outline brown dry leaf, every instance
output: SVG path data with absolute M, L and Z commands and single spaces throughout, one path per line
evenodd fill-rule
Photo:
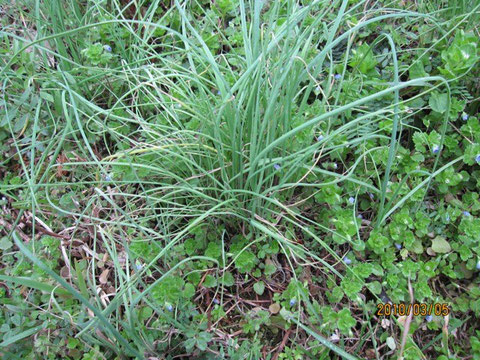
M 376 357 L 375 350 L 373 349 L 367 349 L 365 352 L 366 357 L 369 359 L 375 359 Z
M 280 304 L 276 303 L 269 305 L 269 310 L 272 314 L 276 314 L 280 311 L 281 307 Z
M 60 274 L 62 278 L 67 279 L 71 277 L 70 275 L 70 271 L 68 267 L 67 266 L 63 266 L 60 271 Z
M 110 270 L 111 269 L 105 269 L 101 274 L 99 278 L 99 280 L 101 284 L 106 284 L 108 281 L 108 277 Z
M 450 193 L 449 193 L 445 195 L 445 200 L 450 203 L 451 202 L 455 200 L 455 197 Z
M 107 288 L 107 293 L 108 295 L 115 294 L 116 294 L 116 290 L 115 287 L 111 286 Z
M 272 265 L 276 267 L 275 263 L 269 258 L 268 257 L 265 261 L 265 265 Z

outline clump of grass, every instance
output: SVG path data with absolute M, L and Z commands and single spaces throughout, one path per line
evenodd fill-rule
M 339 262 L 344 258 L 317 233 L 321 231 L 336 235 L 353 248 L 357 242 L 331 229 L 326 221 L 310 216 L 303 206 L 323 188 L 340 183 L 350 185 L 379 199 L 379 205 L 371 216 L 373 231 L 381 228 L 392 214 L 421 189 L 427 188 L 438 174 L 460 161 L 461 157 L 439 167 L 440 152 L 423 180 L 406 194 L 387 195 L 401 136 L 402 118 L 407 116 L 399 92 L 415 87 L 420 89 L 419 97 L 437 87 L 446 87 L 448 102 L 441 128 L 439 148 L 442 148 L 450 109 L 450 84 L 440 76 L 426 76 L 401 82 L 396 44 L 390 35 L 380 36 L 371 46 L 387 43 L 387 60 L 393 64 L 392 82 L 344 104 L 339 95 L 357 33 L 371 25 L 398 19 L 413 21 L 431 17 L 411 11 L 390 11 L 380 8 L 363 12 L 369 1 L 360 1 L 350 7 L 348 1 L 312 1 L 308 3 L 239 1 L 241 37 L 234 43 L 222 21 L 210 24 L 229 51 L 214 52 L 195 24 L 195 16 L 205 15 L 197 3 L 177 2 L 157 22 L 155 14 L 162 4 L 153 0 L 143 13 L 142 7 L 116 1 L 108 8 L 99 3 L 86 7 L 70 1 L 65 7 L 55 2 L 35 3 L 37 39 L 28 42 L 9 32 L 1 32 L 6 40 L 17 42 L 18 48 L 1 71 L 4 94 L 19 85 L 14 64 L 30 48 L 43 57 L 44 78 L 29 140 L 18 140 L 12 114 L 6 117 L 25 181 L 6 190 L 27 192 L 25 210 L 35 215 L 47 207 L 73 220 L 71 234 L 89 229 L 94 240 L 86 280 L 77 271 L 76 284 L 69 283 L 46 265 L 35 252 L 14 236 L 16 245 L 25 256 L 55 280 L 95 316 L 72 316 L 72 322 L 86 340 L 100 344 L 121 356 L 142 358 L 155 351 L 155 341 L 144 331 L 139 304 L 151 306 L 154 318 L 167 318 L 170 307 L 162 309 L 153 298 L 154 289 L 183 265 L 199 260 L 213 263 L 220 274 L 235 266 L 240 255 L 226 262 L 227 245 L 238 235 L 247 235 L 250 241 L 242 251 L 262 242 L 277 242 L 293 274 L 297 264 L 316 262 L 319 270 L 343 280 L 344 276 L 319 254 L 293 241 L 292 234 L 302 232 L 310 236 L 323 253 Z M 196 228 L 206 222 L 223 228 L 221 259 L 194 255 L 175 260 L 173 250 L 192 236 Z M 97 292 L 95 255 L 99 247 L 112 262 L 115 293 L 105 304 Z M 110 31 L 112 43 L 98 54 L 98 66 L 84 65 L 84 53 L 94 58 L 85 37 L 96 30 Z M 299 308 L 292 318 L 298 326 L 343 358 L 356 358 L 317 333 Z M 372 179 L 358 178 L 355 173 L 375 152 L 388 147 L 387 160 Z M 322 165 L 348 147 L 358 156 L 350 167 Z M 145 264 L 134 263 L 138 256 L 132 248 L 133 240 L 145 241 L 151 245 Z M 379 130 L 379 123 L 387 120 L 393 123 L 390 138 Z M 35 94 L 27 90 L 14 101 L 16 109 Z M 179 332 L 188 334 L 188 326 L 172 319 Z M 381 140 L 385 145 L 368 149 L 366 144 Z M 74 155 L 59 163 L 58 156 L 67 151 Z M 352 197 L 352 220 L 356 221 L 356 198 Z M 333 54 L 340 49 L 346 54 L 340 63 Z M 55 180 L 64 170 L 72 175 L 66 180 Z M 306 307 L 314 308 L 308 297 L 299 295 Z M 367 306 L 360 301 L 359 305 L 370 323 Z M 159 32 L 168 43 L 155 44 Z M 389 104 L 379 107 L 374 104 L 388 98 Z M 67 13 L 74 13 L 70 24 L 65 23 Z M 114 58 L 115 67 L 101 63 Z M 366 17 L 354 23 L 350 20 L 362 14 Z M 58 194 L 75 194 L 58 201 Z M 56 66 L 47 67 L 53 54 Z M 82 192 L 81 206 L 74 197 Z M 177 20 L 163 26 L 172 16 Z M 342 124 L 330 125 L 340 117 Z M 352 273 L 363 285 L 365 280 Z M 46 126 L 49 138 L 41 130 Z

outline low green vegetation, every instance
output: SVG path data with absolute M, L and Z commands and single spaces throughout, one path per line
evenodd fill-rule
M 371 1 L 367 0 L 205 1 L 113 0 L 20 0 L 0 3 L 1 24 L 0 35 L 0 353 L 3 359 L 432 359 L 480 359 L 480 126 L 478 114 L 480 89 L 479 4 L 476 0 Z M 377 315 L 378 305 L 390 302 L 396 305 L 418 303 L 435 309 L 446 303 L 448 313 Z

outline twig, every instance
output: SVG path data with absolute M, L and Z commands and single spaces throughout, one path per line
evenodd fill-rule
M 42 233 L 50 236 L 67 240 L 70 240 L 70 237 L 63 235 L 58 234 L 53 231 L 50 227 L 37 217 L 35 216 L 34 218 L 33 214 L 29 212 L 27 215 L 30 218 L 29 221 L 32 225 L 33 224 L 32 219 L 35 218 L 35 221 L 40 225 L 35 228 L 36 230 Z
M 291 329 L 288 329 L 285 334 L 281 343 L 277 351 L 273 357 L 272 360 L 277 360 L 277 359 L 279 355 L 282 351 L 285 346 L 291 332 Z
M 408 334 L 409 332 L 410 326 L 413 316 L 413 311 L 411 311 L 408 315 L 404 325 L 401 344 L 399 353 L 398 360 L 402 360 L 403 358 L 403 354 L 407 339 Z M 413 308 L 414 299 L 414 296 L 412 286 L 411 287 L 410 275 L 408 278 L 408 288 L 410 296 L 410 300 Z
M 15 230 L 16 230 L 20 237 L 27 243 L 30 241 L 30 237 L 24 233 L 23 232 L 19 227 L 18 225 Z M 0 218 L 0 225 L 5 227 L 8 231 L 12 231 L 13 227 L 13 225 L 12 225 Z

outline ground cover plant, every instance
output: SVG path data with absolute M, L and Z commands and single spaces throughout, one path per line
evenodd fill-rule
M 480 209 L 479 36 L 480 4 L 476 1 L 378 1 L 368 0 L 204 1 L 114 0 L 56 1 L 2 1 L 0 37 L 0 207 L 0 352 L 2 359 L 480 359 Z

